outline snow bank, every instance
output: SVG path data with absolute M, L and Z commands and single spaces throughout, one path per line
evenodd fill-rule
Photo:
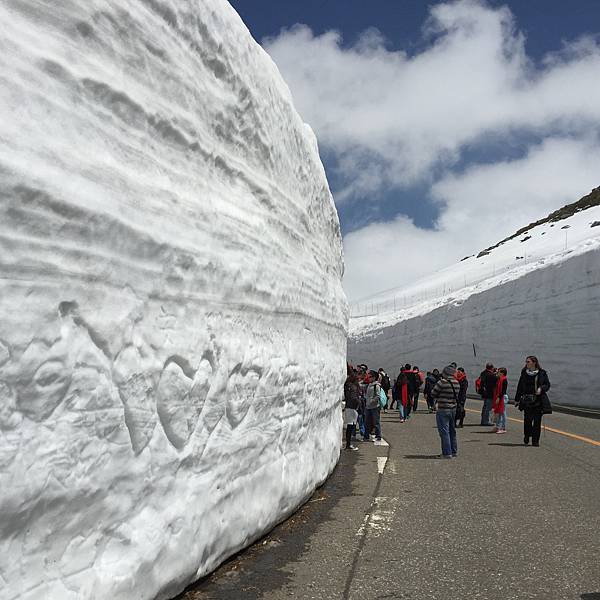
M 138 0 L 116 3 L 105 0 L 46 2 L 25 0 L 0 4 L 0 390 L 0 599 L 167 598 L 269 529 L 303 502 L 334 468 L 339 455 L 341 419 L 338 402 L 344 377 L 347 307 L 341 284 L 343 266 L 339 224 L 313 135 L 294 110 L 288 90 L 271 60 L 257 45 L 233 9 L 224 0 Z
M 368 304 L 381 307 L 379 314 L 350 319 L 349 361 L 366 363 L 376 368 L 382 366 L 395 375 L 404 362 L 416 363 L 422 370 L 442 367 L 453 360 L 463 365 L 473 381 L 488 360 L 509 368 L 509 381 L 514 391 L 526 354 L 536 354 L 549 373 L 552 385 L 551 398 L 557 402 L 586 407 L 600 407 L 593 376 L 600 362 L 600 321 L 597 316 L 600 310 L 600 226 L 600 207 L 593 207 L 555 223 L 545 223 L 499 246 L 480 258 L 471 257 L 406 289 L 394 290 L 374 298 Z M 397 309 L 393 310 L 394 297 Z

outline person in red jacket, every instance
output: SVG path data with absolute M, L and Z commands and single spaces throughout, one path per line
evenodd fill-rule
M 508 401 L 507 390 L 508 383 L 507 378 L 507 368 L 498 368 L 498 380 L 493 401 L 493 409 L 495 420 L 495 432 L 499 434 L 506 433 L 506 406 Z
M 400 422 L 404 423 L 408 417 L 410 412 L 410 404 L 409 385 L 406 368 L 402 368 L 395 382 L 395 394 L 397 399 L 397 403 L 400 415 Z

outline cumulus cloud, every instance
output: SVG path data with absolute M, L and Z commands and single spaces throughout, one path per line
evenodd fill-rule
M 591 186 L 599 184 L 600 169 L 596 169 L 596 181 L 578 179 L 587 169 L 569 157 L 575 157 L 597 156 L 600 115 L 600 46 L 591 36 L 573 41 L 536 64 L 526 56 L 524 38 L 508 8 L 492 8 L 482 1 L 462 0 L 434 5 L 423 29 L 424 50 L 414 55 L 388 48 L 379 31 L 367 30 L 353 47 L 344 47 L 339 33 L 331 31 L 316 37 L 307 26 L 297 25 L 264 42 L 291 88 L 298 110 L 316 131 L 321 146 L 336 157 L 336 179 L 343 183 L 333 192 L 338 205 L 358 199 L 376 199 L 378 193 L 431 182 L 431 199 L 440 202 L 441 214 L 435 230 L 421 230 L 401 215 L 391 223 L 372 224 L 345 237 L 348 295 L 358 294 L 358 280 L 368 282 L 368 292 L 381 283 L 386 288 L 394 282 L 366 279 L 367 265 L 380 258 L 388 265 L 382 271 L 393 271 L 392 266 L 410 262 L 423 268 L 448 264 L 450 231 L 458 225 L 475 230 L 474 215 L 494 208 L 490 202 L 511 189 L 524 191 L 513 196 L 527 205 L 520 214 L 525 219 L 536 218 L 558 207 L 558 202 L 573 201 Z M 496 144 L 526 135 L 538 141 L 523 160 L 464 169 L 465 151 L 485 147 L 491 138 Z M 393 239 L 384 259 L 369 240 L 374 233 L 378 240 Z M 496 241 L 494 232 L 483 243 Z M 525 182 L 524 177 L 536 175 L 538 179 Z M 415 277 L 415 270 L 409 269 L 406 277 Z M 364 248 L 373 246 L 373 253 L 369 256 Z M 561 180 L 551 170 L 559 168 Z M 452 172 L 461 163 L 462 173 Z M 510 222 L 521 227 L 521 219 Z M 510 183 L 506 177 L 519 177 Z

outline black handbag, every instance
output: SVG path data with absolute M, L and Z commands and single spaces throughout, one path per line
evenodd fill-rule
M 521 409 L 526 409 L 533 408 L 539 405 L 539 400 L 540 400 L 539 396 L 535 394 L 521 394 L 520 401 L 519 405 Z M 537 391 L 538 376 L 536 374 L 534 381 L 534 391 Z
M 525 394 L 521 396 L 520 402 L 520 406 L 524 409 L 528 408 L 532 408 L 537 405 L 538 399 L 537 395 L 531 394 Z
M 553 412 L 551 403 L 547 395 L 543 394 L 541 399 L 542 407 L 542 414 L 552 414 L 552 411 Z

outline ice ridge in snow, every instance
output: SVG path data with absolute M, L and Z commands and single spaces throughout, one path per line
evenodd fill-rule
M 135 0 L 126 3 L 23 0 L 0 5 L 0 251 L 0 599 L 166 599 L 274 526 L 303 502 L 334 468 L 339 456 L 341 420 L 338 401 L 344 375 L 348 308 L 341 285 L 343 266 L 339 224 L 313 134 L 295 111 L 288 90 L 271 60 L 252 38 L 234 10 L 224 0 Z

